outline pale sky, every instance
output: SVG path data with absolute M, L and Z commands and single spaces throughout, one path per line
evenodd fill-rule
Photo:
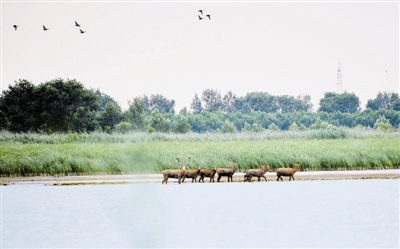
M 128 101 L 139 95 L 161 94 L 176 101 L 176 113 L 185 106 L 189 109 L 195 93 L 200 96 L 206 88 L 221 90 L 222 96 L 230 90 L 238 96 L 255 91 L 267 92 L 273 95 L 290 95 L 309 94 L 316 108 L 325 92 L 336 91 L 338 63 L 341 63 L 343 89 L 356 94 L 362 102 L 362 107 L 380 91 L 399 92 L 399 2 L 336 2 L 332 1 L 300 2 L 231 2 L 216 2 L 160 1 L 154 2 L 132 1 L 1 1 L 1 89 L 5 90 L 18 79 L 26 79 L 37 85 L 56 78 L 76 79 L 89 88 L 99 89 L 112 97 L 126 110 Z M 198 18 L 199 9 L 204 10 L 204 14 L 211 14 L 211 20 Z M 79 27 L 75 27 L 75 20 L 86 33 L 80 34 Z M 44 32 L 42 25 L 50 29 Z M 17 31 L 12 27 L 18 25 Z

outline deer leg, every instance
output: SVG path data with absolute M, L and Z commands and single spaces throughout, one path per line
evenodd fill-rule
M 260 182 L 260 177 L 258 175 L 258 182 Z
M 267 182 L 267 180 L 265 176 L 262 177 L 266 180 L 264 181 Z
M 217 179 L 217 183 L 218 181 L 219 183 L 222 176 L 220 174 Z

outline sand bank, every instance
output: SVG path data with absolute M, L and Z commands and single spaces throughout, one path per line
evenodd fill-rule
M 162 174 L 125 174 L 123 175 L 96 175 L 74 176 L 62 176 L 58 177 L 54 176 L 17 177 L 4 177 L 0 178 L 0 185 L 6 186 L 7 185 L 30 184 L 59 185 L 73 185 L 96 184 L 127 184 L 150 183 L 162 183 Z M 334 180 L 357 179 L 400 179 L 400 169 L 395 169 L 393 170 L 368 170 L 346 171 L 311 171 L 297 172 L 295 175 L 295 181 L 316 180 Z M 233 182 L 239 182 L 243 181 L 244 175 L 242 172 L 236 172 L 233 177 Z M 276 181 L 276 173 L 272 172 L 267 172 L 265 175 L 268 181 Z M 177 179 L 169 179 L 169 184 L 177 184 Z M 190 179 L 186 179 L 184 184 L 192 184 Z M 226 182 L 227 178 L 223 177 L 220 182 Z M 289 179 L 284 177 L 284 182 Z M 204 181 L 209 183 L 209 178 Z M 257 178 L 253 178 L 253 181 L 257 181 Z M 215 181 L 216 183 L 217 176 L 215 176 Z

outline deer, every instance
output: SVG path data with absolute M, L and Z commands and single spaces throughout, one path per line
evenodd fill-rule
M 280 178 L 283 182 L 283 180 L 282 176 L 289 176 L 289 181 L 290 181 L 292 177 L 294 181 L 295 180 L 294 175 L 295 172 L 299 170 L 300 166 L 300 164 L 297 164 L 293 167 L 295 168 L 279 168 L 276 170 L 277 176 L 277 180 L 278 182 Z
M 185 173 L 185 179 L 184 178 L 182 182 L 185 182 L 183 181 L 187 178 L 192 178 L 192 184 L 194 180 L 194 182 L 197 182 L 197 178 L 199 175 L 201 171 L 201 165 L 200 167 L 199 165 L 197 170 L 186 170 Z
M 231 169 L 227 168 L 218 168 L 216 172 L 218 175 L 217 182 L 219 182 L 222 176 L 227 176 L 228 178 L 228 182 L 231 181 L 233 181 L 233 175 L 235 172 L 237 165 L 238 164 L 233 164 L 232 168 Z
M 216 173 L 217 167 L 218 166 L 214 166 L 212 170 L 206 169 L 201 169 L 199 178 L 199 182 L 203 181 L 204 183 L 204 177 L 210 177 L 210 182 L 214 182 L 214 177 Z
M 190 161 L 190 157 L 188 157 L 188 160 L 186 165 L 180 165 L 179 160 L 180 159 L 176 158 L 178 162 L 178 166 L 181 168 L 177 170 L 168 169 L 170 170 L 165 170 L 162 172 L 163 176 L 163 179 L 162 184 L 167 184 L 168 180 L 168 178 L 174 178 L 178 179 L 178 183 L 181 184 L 181 180 L 183 180 L 184 182 L 186 167 L 189 165 Z
M 244 182 L 249 181 L 247 182 L 251 182 L 251 180 L 253 176 L 258 177 L 258 182 L 260 182 L 260 178 L 263 177 L 267 183 L 267 180 L 265 176 L 266 171 L 271 172 L 271 170 L 269 166 L 268 165 L 266 166 L 262 165 L 261 168 L 262 169 L 249 169 L 245 171 L 244 180 Z

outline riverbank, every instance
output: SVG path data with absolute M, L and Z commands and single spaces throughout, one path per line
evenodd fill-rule
M 71 185 L 79 185 L 112 184 L 125 184 L 162 183 L 162 174 L 127 174 L 125 175 L 96 175 L 74 176 L 62 176 L 58 177 L 54 176 L 17 177 L 4 177 L 0 178 L 0 185 L 6 186 L 9 185 L 18 185 L 41 184 L 50 186 Z M 400 179 L 400 171 L 398 168 L 393 170 L 368 170 L 346 171 L 311 171 L 297 172 L 295 175 L 295 181 L 320 180 L 335 180 L 358 179 Z M 242 182 L 244 177 L 244 173 L 236 172 L 233 177 L 233 182 Z M 267 172 L 265 175 L 268 181 L 276 182 L 276 173 L 272 172 Z M 169 179 L 169 183 L 173 184 L 177 184 L 177 179 Z M 185 184 L 189 183 L 190 185 L 192 179 L 186 179 Z M 227 178 L 223 177 L 220 182 L 226 182 Z M 209 178 L 205 178 L 205 183 L 209 183 Z M 284 181 L 288 181 L 288 177 L 284 177 Z M 253 178 L 253 181 L 257 181 L 257 178 Z M 215 176 L 215 181 L 216 183 L 217 176 Z

